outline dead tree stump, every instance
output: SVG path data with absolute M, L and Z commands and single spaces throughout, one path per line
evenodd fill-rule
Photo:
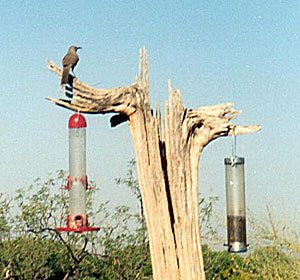
M 231 103 L 205 107 L 201 107 L 196 110 L 188 110 L 182 103 L 179 90 L 173 90 L 169 81 L 169 99 L 165 104 L 165 114 L 164 119 L 161 118 L 160 107 L 158 103 L 155 116 L 150 108 L 149 93 L 147 52 L 145 48 L 139 52 L 139 72 L 135 82 L 131 86 L 111 89 L 98 89 L 88 86 L 77 79 L 73 80 L 73 96 L 72 100 L 46 98 L 58 105 L 76 111 L 95 114 L 118 113 L 111 118 L 111 125 L 115 126 L 124 121 L 128 121 L 132 136 L 135 149 L 139 184 L 148 232 L 154 280 L 197 280 L 205 278 L 200 236 L 198 190 L 198 164 L 201 151 L 210 142 L 218 137 L 255 132 L 260 129 L 260 125 L 248 126 L 236 126 L 229 122 L 241 112 L 233 109 Z M 62 71 L 53 62 L 49 61 L 49 69 L 61 76 Z

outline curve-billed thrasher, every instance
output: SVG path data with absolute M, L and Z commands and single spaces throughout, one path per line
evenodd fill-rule
M 81 49 L 81 47 L 73 46 L 71 46 L 68 51 L 66 55 L 64 56 L 62 61 L 63 67 L 63 71 L 61 79 L 61 85 L 67 84 L 69 81 L 69 72 L 71 68 L 74 73 L 74 69 L 77 64 L 79 60 L 79 58 L 76 52 L 79 49 Z

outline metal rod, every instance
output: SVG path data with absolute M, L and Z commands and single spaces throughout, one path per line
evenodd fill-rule
M 232 137 L 232 157 L 235 158 L 236 158 L 236 137 L 235 133 Z

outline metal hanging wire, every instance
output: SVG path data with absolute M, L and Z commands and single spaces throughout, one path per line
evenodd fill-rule
M 236 139 L 235 128 L 233 129 L 232 142 L 232 150 L 231 165 L 233 166 L 235 165 L 237 156 L 236 155 Z

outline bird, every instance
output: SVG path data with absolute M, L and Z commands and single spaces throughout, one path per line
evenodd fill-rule
M 61 79 L 61 85 L 63 85 L 68 84 L 69 80 L 69 72 L 71 68 L 72 70 L 74 75 L 74 69 L 77 64 L 79 60 L 79 58 L 76 52 L 77 52 L 78 49 L 81 49 L 81 47 L 74 46 L 70 46 L 67 53 L 63 58 L 62 61 L 63 67 L 63 71 Z

